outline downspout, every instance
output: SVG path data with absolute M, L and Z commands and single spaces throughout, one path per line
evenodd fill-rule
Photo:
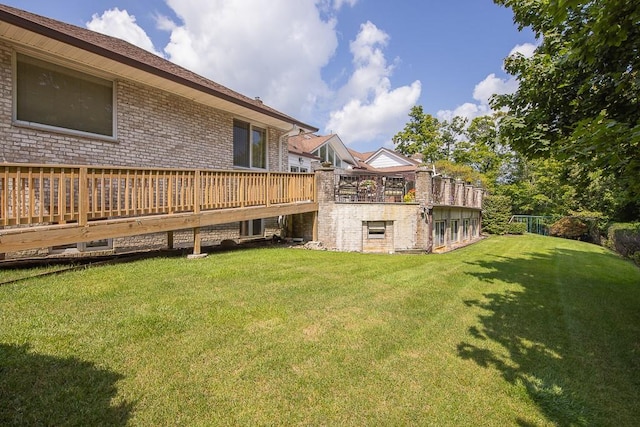
M 298 129 L 298 125 L 297 124 L 293 124 L 291 129 L 283 133 L 279 139 L 278 143 L 279 161 L 279 166 L 278 170 L 279 172 L 283 172 L 283 159 L 282 146 L 284 138 L 289 136 L 290 133 Z M 284 172 L 288 172 L 288 169 L 287 171 Z

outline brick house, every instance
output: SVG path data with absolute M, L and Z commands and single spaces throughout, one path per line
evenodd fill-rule
M 0 162 L 14 164 L 73 165 L 104 165 L 124 167 L 256 171 L 288 171 L 288 151 L 285 137 L 289 132 L 316 131 L 314 127 L 267 106 L 258 99 L 249 98 L 122 40 L 7 6 L 0 5 L 0 129 Z M 225 239 L 239 240 L 245 237 L 263 236 L 276 226 L 274 219 L 259 219 L 221 224 L 201 230 L 205 239 L 215 243 Z M 108 248 L 132 245 L 166 245 L 164 233 L 131 239 L 101 239 L 97 245 Z M 193 240 L 190 233 L 175 233 L 176 242 Z

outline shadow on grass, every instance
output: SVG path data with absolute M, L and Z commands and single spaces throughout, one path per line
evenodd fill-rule
M 636 400 L 640 393 L 640 291 L 635 273 L 630 277 L 615 278 L 590 255 L 580 251 L 557 250 L 549 254 L 526 255 L 522 258 L 493 257 L 473 264 L 475 273 L 468 273 L 487 283 L 507 283 L 508 290 L 483 294 L 482 300 L 464 301 L 468 306 L 479 310 L 478 322 L 468 328 L 469 339 L 459 344 L 457 349 L 460 357 L 487 368 L 497 369 L 505 380 L 520 387 L 539 408 L 549 421 L 559 425 L 634 425 L 640 415 Z M 515 423 L 525 426 L 532 423 L 518 418 Z
M 66 358 L 37 354 L 30 351 L 28 345 L 17 346 L 0 343 L 0 425 L 50 425 L 125 426 L 132 412 L 132 405 L 126 402 L 112 406 L 111 401 L 116 395 L 116 383 L 124 376 L 98 367 L 91 363 L 74 358 Z

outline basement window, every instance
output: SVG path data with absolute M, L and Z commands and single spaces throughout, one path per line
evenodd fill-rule
M 367 237 L 370 239 L 384 239 L 386 231 L 386 223 L 383 221 L 372 221 L 367 223 L 368 235 Z

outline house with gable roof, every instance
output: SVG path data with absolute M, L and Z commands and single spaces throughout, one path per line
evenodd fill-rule
M 322 136 L 311 133 L 306 133 L 302 132 L 288 137 L 289 161 L 289 166 L 292 172 L 309 172 L 313 170 L 313 166 L 323 163 L 331 163 L 335 168 L 342 169 L 352 169 L 358 167 L 357 161 L 349 150 L 337 134 L 331 134 Z

